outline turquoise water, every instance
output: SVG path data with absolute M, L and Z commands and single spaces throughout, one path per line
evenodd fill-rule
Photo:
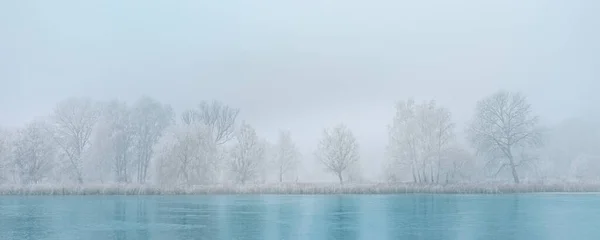
M 463 240 L 476 239 L 522 239 L 526 240 L 545 239 L 600 239 L 600 195 L 590 194 L 531 194 L 527 195 L 349 195 L 301 196 L 279 195 L 251 196 L 245 195 L 229 196 L 64 196 L 0 197 L 0 239 L 100 239 L 104 240 L 111 239 L 129 240 L 140 239 L 305 239 L 364 239 L 369 240 L 392 239 L 459 239 Z

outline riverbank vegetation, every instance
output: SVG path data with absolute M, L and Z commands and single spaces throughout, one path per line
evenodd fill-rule
M 289 195 L 324 195 L 347 194 L 492 194 L 533 193 L 600 193 L 600 183 L 567 183 L 545 184 L 462 184 L 438 185 L 400 184 L 349 184 L 345 185 L 333 184 L 259 184 L 237 185 L 207 185 L 172 187 L 159 187 L 135 184 L 127 185 L 8 185 L 0 186 L 0 195 L 42 196 L 63 195 L 220 195 L 227 195 L 250 194 L 255 195 L 266 194 Z

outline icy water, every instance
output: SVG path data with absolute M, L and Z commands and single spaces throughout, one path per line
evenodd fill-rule
M 0 239 L 58 239 L 65 240 L 78 239 L 119 240 L 154 239 L 206 239 L 210 240 L 225 239 L 364 239 L 368 240 L 397 239 L 459 239 L 463 240 L 476 239 L 522 239 L 526 240 L 545 239 L 600 239 L 600 194 L 529 194 L 522 195 L 373 195 L 279 196 L 275 195 L 255 196 L 122 196 L 0 197 Z

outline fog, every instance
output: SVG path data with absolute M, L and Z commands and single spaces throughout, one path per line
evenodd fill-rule
M 71 97 L 89 97 L 97 101 L 121 100 L 132 104 L 145 95 L 172 107 L 179 121 L 181 112 L 196 107 L 200 102 L 217 100 L 239 110 L 238 123 L 244 121 L 253 127 L 259 137 L 275 143 L 280 129 L 289 130 L 302 156 L 301 180 L 336 181 L 313 156 L 324 129 L 343 123 L 353 132 L 360 147 L 361 172 L 366 180 L 381 181 L 386 158 L 388 127 L 393 121 L 396 102 L 414 98 L 417 102 L 433 100 L 451 112 L 458 141 L 465 142 L 464 128 L 474 118 L 476 102 L 501 90 L 523 93 L 540 119 L 540 127 L 552 128 L 572 118 L 586 121 L 595 126 L 600 118 L 599 98 L 595 94 L 600 88 L 598 13 L 600 3 L 590 0 L 558 1 L 531 0 L 485 1 L 466 0 L 454 1 L 340 1 L 279 1 L 269 0 L 247 1 L 113 1 L 60 1 L 5 1 L 0 3 L 0 126 L 6 129 L 17 129 L 38 118 L 51 115 L 57 103 Z

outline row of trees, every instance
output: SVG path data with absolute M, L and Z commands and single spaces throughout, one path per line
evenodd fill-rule
M 474 172 L 475 158 L 484 159 L 487 169 L 495 169 L 495 176 L 505 168 L 509 168 L 514 182 L 519 183 L 518 167 L 530 163 L 533 158 L 529 153 L 541 146 L 541 132 L 538 126 L 538 117 L 534 115 L 531 106 L 522 94 L 501 91 L 481 100 L 476 104 L 475 115 L 467 128 L 468 141 L 476 151 L 475 155 L 470 154 L 468 149 L 460 145 L 456 138 L 455 127 L 448 109 L 440 106 L 434 101 L 430 101 L 417 104 L 411 100 L 398 103 L 396 107 L 396 113 L 393 122 L 389 128 L 389 140 L 388 151 L 391 162 L 389 178 L 395 179 L 399 168 L 409 168 L 414 182 L 423 183 L 439 183 L 443 181 L 447 182 L 458 178 L 463 179 Z
M 145 97 L 132 104 L 116 101 L 98 103 L 86 98 L 71 98 L 59 103 L 49 117 L 33 121 L 17 131 L 0 131 L 0 180 L 26 184 L 31 183 L 72 181 L 78 183 L 94 182 L 141 183 L 152 181 L 159 184 L 174 185 L 205 184 L 232 181 L 238 183 L 265 182 L 267 174 L 275 174 L 278 182 L 293 180 L 301 157 L 288 131 L 281 131 L 276 143 L 272 144 L 261 138 L 252 126 L 238 119 L 239 110 L 216 101 L 200 103 L 196 108 L 183 111 L 178 117 L 169 105 L 162 104 L 151 98 Z M 436 184 L 469 179 L 479 162 L 484 162 L 485 169 L 493 169 L 493 176 L 507 169 L 515 183 L 521 182 L 518 168 L 535 163 L 537 148 L 541 147 L 541 131 L 538 125 L 538 119 L 523 94 L 500 91 L 479 101 L 476 105 L 474 117 L 467 127 L 468 144 L 462 144 L 457 137 L 456 128 L 449 110 L 433 101 L 417 103 L 411 99 L 396 104 L 396 113 L 389 127 L 388 160 L 385 166 L 387 181 L 412 181 L 418 183 Z M 313 155 L 322 166 L 337 177 L 340 183 L 360 179 L 360 156 L 359 145 L 351 130 L 342 124 L 324 130 Z
M 26 184 L 48 182 L 75 182 L 80 184 L 90 182 L 145 183 L 150 180 L 163 184 L 198 184 L 219 182 L 221 174 L 225 172 L 241 183 L 255 181 L 268 164 L 277 166 L 280 182 L 294 167 L 300 158 L 289 132 L 282 131 L 278 143 L 271 145 L 260 139 L 253 128 L 247 124 L 236 125 L 239 110 L 216 101 L 200 103 L 197 108 L 184 111 L 178 120 L 171 107 L 146 96 L 132 105 L 119 101 L 98 103 L 86 98 L 71 98 L 59 103 L 49 117 L 36 120 L 15 131 L 0 131 L 0 181 Z

